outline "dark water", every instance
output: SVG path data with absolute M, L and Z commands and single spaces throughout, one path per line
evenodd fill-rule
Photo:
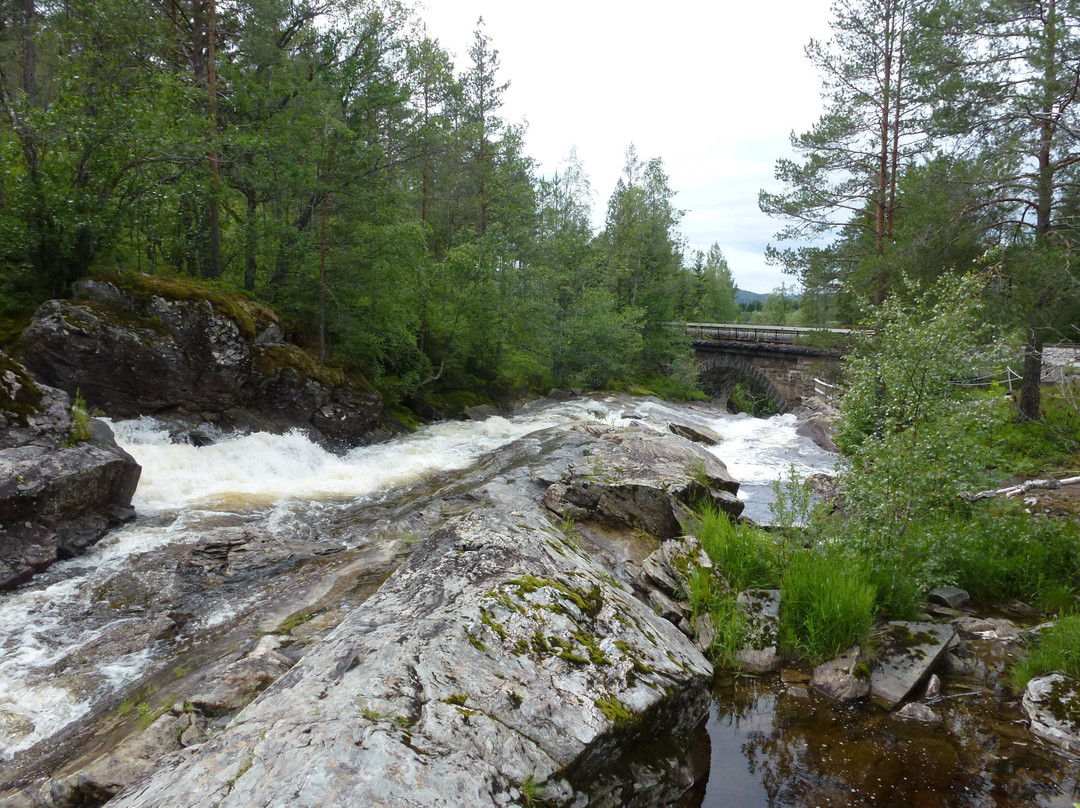
M 691 756 L 708 758 L 708 777 L 700 778 L 679 808 L 774 808 L 781 805 L 814 808 L 865 808 L 871 806 L 911 806 L 915 808 L 1017 808 L 1036 805 L 1072 808 L 1079 801 L 1078 764 L 1059 755 L 1029 733 L 1017 700 L 1007 691 L 1005 671 L 1017 647 L 999 642 L 975 640 L 969 644 L 974 676 L 945 680 L 944 698 L 932 705 L 942 722 L 931 727 L 899 719 L 869 704 L 841 707 L 799 685 L 788 686 L 778 677 L 717 677 L 710 714 L 695 736 Z

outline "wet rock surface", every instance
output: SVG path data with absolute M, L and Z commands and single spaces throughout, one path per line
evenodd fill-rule
M 536 514 L 476 512 L 425 541 L 364 607 L 348 616 L 338 628 L 193 756 L 168 761 L 114 803 L 119 806 L 192 805 L 221 799 L 220 806 L 273 805 L 437 804 L 498 805 L 498 796 L 531 776 L 541 783 L 574 764 L 579 778 L 599 767 L 647 715 L 666 714 L 671 722 L 693 725 L 699 717 L 712 668 L 677 630 L 603 575 L 603 570 L 573 548 L 548 521 Z
M 1076 755 L 1080 754 L 1080 685 L 1074 679 L 1058 671 L 1047 675 L 1033 678 L 1027 685 L 1022 701 L 1023 708 L 1029 719 L 1032 732 L 1056 745 L 1066 752 Z
M 779 670 L 782 660 L 778 652 L 777 645 L 781 599 L 779 590 L 750 589 L 740 594 L 737 599 L 739 607 L 746 619 L 746 644 L 739 652 L 737 661 L 741 670 L 752 673 L 765 673 Z
M 75 300 L 53 300 L 42 305 L 21 339 L 26 364 L 39 378 L 70 393 L 80 389 L 87 402 L 115 418 L 164 413 L 201 421 L 206 419 L 224 427 L 282 431 L 299 426 L 333 447 L 355 446 L 385 433 L 381 397 L 362 380 L 350 380 L 286 341 L 282 327 L 271 310 L 238 296 L 228 296 L 149 276 L 133 276 L 128 281 L 84 280 L 74 284 Z
M 629 780 L 622 769 L 622 753 L 660 732 L 667 738 L 687 737 L 703 711 L 711 667 L 676 626 L 656 613 L 649 596 L 668 597 L 642 570 L 644 560 L 704 556 L 696 539 L 660 541 L 642 529 L 642 510 L 607 511 L 600 520 L 575 523 L 557 519 L 539 504 L 550 478 L 573 484 L 573 468 L 639 444 L 635 429 L 616 441 L 579 427 L 546 429 L 492 453 L 475 470 L 435 476 L 385 502 L 353 505 L 306 537 L 282 533 L 279 515 L 272 530 L 258 515 L 205 514 L 209 529 L 196 545 L 168 545 L 151 558 L 103 579 L 93 594 L 103 620 L 122 612 L 128 622 L 114 637 L 106 626 L 100 647 L 123 656 L 146 637 L 133 624 L 155 631 L 164 666 L 148 711 L 186 702 L 195 711 L 175 733 L 184 750 L 155 765 L 131 802 L 170 805 L 211 804 L 227 793 L 237 806 L 268 798 L 298 806 L 287 785 L 320 770 L 317 804 L 372 804 L 382 789 L 417 790 L 417 806 L 438 793 L 463 805 L 504 804 L 530 776 L 543 785 L 548 799 L 665 804 L 694 780 L 685 756 L 675 753 L 637 768 Z M 108 744 L 80 730 L 88 748 L 82 758 L 21 756 L 9 767 L 27 798 L 85 778 Z M 698 484 L 688 468 L 705 450 L 675 438 L 679 461 L 655 484 L 682 491 Z M 245 609 L 201 644 L 192 641 L 193 628 L 243 592 Z M 354 765 L 406 772 L 407 788 L 391 773 L 374 785 L 357 785 Z M 410 562 L 367 602 L 378 581 L 367 571 L 390 570 L 407 551 Z M 660 524 L 681 505 L 675 497 L 660 497 L 651 523 Z M 320 769 L 334 756 L 351 763 L 326 779 Z M 28 782 L 26 774 L 43 768 L 57 772 L 46 784 Z M 390 525 L 395 536 L 436 534 L 424 540 L 385 540 Z M 257 631 L 275 632 L 259 650 Z M 269 688 L 238 713 L 233 712 L 269 683 Z M 371 787 L 359 803 L 347 795 Z M 246 789 L 267 788 L 257 799 Z M 108 732 L 123 739 L 120 725 Z
M 560 482 L 549 487 L 544 496 L 544 504 L 554 512 L 574 520 L 597 519 L 641 529 L 663 539 L 679 536 L 682 530 L 680 520 L 691 504 L 701 498 L 712 499 L 729 515 L 738 516 L 744 506 L 737 498 L 738 483 L 731 477 L 723 463 L 688 440 L 665 436 L 643 430 L 596 426 L 575 427 L 594 442 L 589 455 L 571 463 Z
M 901 621 L 887 623 L 880 637 L 879 663 L 871 671 L 870 686 L 871 699 L 884 706 L 891 707 L 905 700 L 914 689 L 933 669 L 956 633 L 951 626 L 933 623 Z
M 11 588 L 57 561 L 79 554 L 110 530 L 135 517 L 130 505 L 142 470 L 130 455 L 118 447 L 108 426 L 94 418 L 75 425 L 70 400 L 63 391 L 35 383 L 21 366 L 0 353 L 0 591 Z
M 841 702 L 862 699 L 870 693 L 870 671 L 859 647 L 853 647 L 840 657 L 825 662 L 815 668 L 810 683 L 814 689 L 826 696 Z

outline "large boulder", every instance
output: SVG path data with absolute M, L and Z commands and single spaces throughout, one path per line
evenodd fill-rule
M 711 666 L 676 628 L 655 613 L 582 552 L 569 552 L 556 527 L 534 509 L 515 511 L 478 510 L 427 539 L 367 603 L 349 616 L 325 639 L 201 747 L 165 760 L 111 803 L 119 808 L 186 805 L 252 806 L 498 806 L 514 802 L 523 783 L 535 783 L 560 804 L 588 804 L 600 795 L 591 793 L 628 740 L 656 729 L 689 732 L 707 708 Z M 622 791 L 620 804 L 638 804 L 633 793 Z
M 559 482 L 548 488 L 543 501 L 550 509 L 568 518 L 581 521 L 593 519 L 644 530 L 662 539 L 674 538 L 682 533 L 680 520 L 689 506 L 709 500 L 734 518 L 741 513 L 744 504 L 736 497 L 739 486 L 719 459 L 689 440 L 640 429 L 585 425 L 575 428 L 593 439 L 589 454 L 571 463 Z
M 223 293 L 181 280 L 131 274 L 108 279 L 87 279 L 74 284 L 72 300 L 51 300 L 42 305 L 21 338 L 26 366 L 45 382 L 74 394 L 78 389 L 89 404 L 116 418 L 144 414 L 180 414 L 207 418 L 225 426 L 266 429 L 276 431 L 302 426 L 329 445 L 347 447 L 368 441 L 384 422 L 380 396 L 361 378 L 347 378 L 341 371 L 328 367 L 284 339 L 284 330 L 272 311 L 241 296 Z
M 1052 672 L 1029 681 L 1022 699 L 1022 706 L 1030 721 L 1031 732 L 1057 745 L 1066 752 L 1074 754 L 1080 753 L 1080 686 L 1074 678 L 1060 672 Z
M 142 470 L 132 457 L 118 447 L 108 426 L 80 410 L 74 415 L 67 393 L 35 382 L 22 366 L 0 353 L 0 590 L 11 588 L 61 558 L 72 557 L 101 538 L 107 531 L 134 517 L 130 504 Z

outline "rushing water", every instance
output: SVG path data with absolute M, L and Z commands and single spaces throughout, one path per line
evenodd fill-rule
M 131 635 L 149 631 L 144 613 L 154 608 L 155 563 L 174 564 L 167 552 L 219 534 L 247 531 L 319 541 L 341 511 L 360 502 L 391 499 L 394 492 L 438 474 L 467 469 L 489 452 L 537 430 L 569 422 L 635 423 L 664 432 L 671 421 L 711 428 L 725 438 L 713 451 L 741 483 L 748 516 L 767 519 L 772 481 L 792 463 L 802 474 L 830 469 L 833 459 L 807 439 L 797 436 L 792 415 L 763 420 L 725 414 L 706 406 L 685 406 L 619 396 L 533 404 L 511 418 L 494 417 L 482 422 L 443 422 L 387 443 L 354 449 L 341 457 L 327 452 L 299 433 L 226 435 L 207 447 L 173 442 L 163 425 L 149 418 L 112 424 L 118 441 L 144 468 L 135 499 L 137 521 L 105 537 L 89 554 L 56 565 L 16 591 L 0 597 L 0 758 L 5 759 L 51 736 L 100 705 L 114 701 L 161 663 L 153 637 L 132 639 Z M 211 594 L 184 633 L 193 636 L 234 620 L 253 604 L 256 596 L 223 586 Z M 342 545 L 353 546 L 368 540 L 364 531 L 339 531 Z

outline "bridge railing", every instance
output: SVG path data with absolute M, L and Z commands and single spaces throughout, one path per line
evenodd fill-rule
M 835 335 L 839 337 L 848 337 L 861 333 L 853 329 L 814 327 L 775 326 L 740 324 L 712 323 L 684 323 L 680 324 L 692 338 L 706 340 L 747 342 L 781 344 L 793 344 L 813 339 L 822 335 Z

